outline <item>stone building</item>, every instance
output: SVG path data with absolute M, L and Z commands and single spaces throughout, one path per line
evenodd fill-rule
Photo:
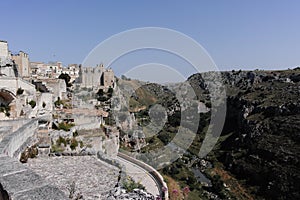
M 6 60 L 9 56 L 8 44 L 7 41 L 0 40 L 0 61 Z
M 102 74 L 100 78 L 100 86 L 103 86 L 105 88 L 114 87 L 114 71 L 113 73 L 112 69 L 106 69 Z
M 58 99 L 59 97 L 62 100 L 67 98 L 67 89 L 65 81 L 62 79 L 46 79 L 42 80 L 42 82 L 49 90 L 53 95 L 53 99 L 54 101 Z
M 29 77 L 30 75 L 30 65 L 29 58 L 28 54 L 22 51 L 21 51 L 17 54 L 15 54 L 11 55 L 11 58 L 17 66 L 18 68 L 19 76 L 24 77 Z
M 39 76 L 38 75 L 42 72 L 40 71 L 45 68 L 44 66 L 46 65 L 42 62 L 30 62 L 30 72 L 31 76 L 35 78 Z
M 19 76 L 19 72 L 18 71 L 17 66 L 14 62 L 14 61 L 10 59 L 11 57 L 8 48 L 8 44 L 6 41 L 0 40 L 0 77 L 17 77 Z
M 12 65 L 11 62 L 13 61 L 14 65 L 15 63 L 18 69 L 18 76 L 25 77 L 29 77 L 30 73 L 30 69 L 29 58 L 28 54 L 21 51 L 18 54 L 12 55 L 9 50 L 7 41 L 0 40 L 0 60 L 1 66 L 8 65 Z
M 29 107 L 28 102 L 36 99 L 36 93 L 35 86 L 21 78 L 19 73 L 18 66 L 12 58 L 10 53 L 8 49 L 8 43 L 5 41 L 0 41 L 0 119 L 4 119 L 15 118 L 22 116 Z M 27 53 L 26 55 L 22 53 L 22 57 L 28 58 Z M 29 63 L 28 61 L 27 67 Z
M 114 71 L 113 73 L 112 69 L 108 69 L 104 68 L 103 64 L 101 64 L 94 67 L 83 67 L 79 66 L 79 78 L 77 79 L 77 83 L 80 84 L 81 87 L 92 88 L 98 88 L 107 89 L 110 87 L 112 87 L 113 88 L 115 84 Z

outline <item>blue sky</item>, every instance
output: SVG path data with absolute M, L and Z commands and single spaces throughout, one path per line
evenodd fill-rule
M 208 52 L 221 70 L 238 69 L 283 69 L 300 65 L 300 1 L 294 0 L 281 1 L 277 0 L 252 0 L 246 1 L 234 0 L 180 1 L 162 0 L 144 1 L 139 0 L 117 1 L 79 1 L 55 0 L 49 1 L 31 0 L 9 1 L 1 1 L 1 16 L 0 39 L 8 41 L 10 49 L 14 52 L 21 50 L 29 53 L 31 61 L 44 61 L 59 60 L 65 64 L 74 63 L 81 63 L 90 51 L 100 42 L 117 33 L 133 28 L 153 26 L 173 29 L 181 32 L 191 37 L 201 44 Z

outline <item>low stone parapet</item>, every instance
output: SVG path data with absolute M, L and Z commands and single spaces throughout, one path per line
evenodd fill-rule
M 147 171 L 155 180 L 158 184 L 159 186 L 159 190 L 164 200 L 168 200 L 169 199 L 168 188 L 167 184 L 165 183 L 163 178 L 158 171 L 149 165 L 143 162 L 129 156 L 123 153 L 119 152 L 118 155 L 119 157 L 124 159 L 137 165 Z
M 15 154 L 15 152 L 20 152 L 21 150 L 19 149 L 25 146 L 26 148 L 26 143 L 33 138 L 36 131 L 38 127 L 38 121 L 39 120 L 35 119 L 27 123 L 17 130 L 12 133 L 5 136 L 0 143 L 0 154 L 3 154 L 7 156 L 13 157 Z

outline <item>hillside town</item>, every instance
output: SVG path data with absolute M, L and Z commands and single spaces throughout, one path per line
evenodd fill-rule
M 51 62 L 47 63 L 30 61 L 29 55 L 21 50 L 18 54 L 12 54 L 9 48 L 8 42 L 1 40 L 0 43 L 0 65 L 1 97 L 1 109 L 0 120 L 22 118 L 31 118 L 48 113 L 52 113 L 54 108 L 53 103 L 59 99 L 62 101 L 67 100 L 71 100 L 73 97 L 71 92 L 77 87 L 80 88 L 89 88 L 95 91 L 100 89 L 107 90 L 115 86 L 113 70 L 104 68 L 103 64 L 88 67 L 75 64 L 70 64 L 67 66 L 63 66 L 62 62 Z M 37 106 L 30 106 L 30 102 L 35 102 Z M 69 78 L 67 83 L 64 78 L 60 78 L 60 76 Z
M 19 199 L 24 196 L 42 195 L 40 199 L 46 195 L 50 199 L 84 199 L 88 199 L 92 197 L 116 199 L 126 196 L 147 196 L 147 199 L 152 199 L 156 196 L 161 194 L 153 179 L 148 174 L 142 181 L 146 186 L 148 193 L 143 190 L 144 186 L 137 184 L 142 177 L 135 172 L 146 173 L 134 164 L 130 163 L 124 158 L 116 162 L 119 147 L 119 131 L 112 121 L 110 102 L 113 92 L 116 88 L 116 79 L 112 70 L 105 68 L 103 64 L 95 66 L 82 66 L 78 64 L 70 64 L 66 67 L 60 62 L 38 62 L 30 60 L 30 55 L 22 51 L 17 54 L 12 54 L 7 41 L 0 40 L 0 146 L 2 173 L 7 173 L 11 166 L 25 170 L 25 172 L 20 174 L 16 171 L 11 180 L 0 179 L 2 194 L 6 192 L 13 199 Z M 17 193 L 23 189 L 13 177 L 20 178 L 24 176 L 28 176 L 25 181 L 28 192 Z M 125 190 L 119 186 L 130 177 L 128 184 L 136 184 L 135 192 Z M 50 185 L 46 185 L 42 188 L 37 188 L 34 178 L 36 175 L 41 182 L 50 178 Z M 86 188 L 86 182 L 90 182 L 93 174 L 107 174 L 103 176 L 99 176 L 93 183 L 98 187 Z M 125 175 L 125 165 L 135 173 Z M 74 168 L 74 163 L 81 162 L 85 163 Z M 44 189 L 56 191 L 48 194 Z M 58 159 L 63 155 L 65 160 Z M 61 165 L 54 164 L 59 160 Z M 75 174 L 69 173 L 72 168 Z M 62 180 L 58 183 L 55 179 Z M 80 173 L 83 169 L 86 173 Z M 83 179 L 79 183 L 78 178 Z M 75 186 L 80 189 L 75 190 Z

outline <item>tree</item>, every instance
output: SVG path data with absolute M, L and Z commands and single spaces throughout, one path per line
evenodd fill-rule
M 32 100 L 29 102 L 29 106 L 30 104 L 33 109 L 36 105 L 36 102 L 33 100 Z
M 108 96 L 111 97 L 112 97 L 113 92 L 113 88 L 111 87 L 109 87 L 108 92 Z
M 18 87 L 17 94 L 18 95 L 19 95 L 23 94 L 24 90 L 20 87 L 19 89 Z
M 60 74 L 58 78 L 61 79 L 65 80 L 66 85 L 67 87 L 71 87 L 72 85 L 70 82 L 71 78 L 68 74 L 64 73 L 63 73 L 61 74 Z
M 104 94 L 104 93 L 103 89 L 99 89 L 97 93 L 98 96 L 103 96 Z
M 110 87 L 109 86 L 108 93 L 112 94 L 113 93 L 113 89 L 114 88 Z

